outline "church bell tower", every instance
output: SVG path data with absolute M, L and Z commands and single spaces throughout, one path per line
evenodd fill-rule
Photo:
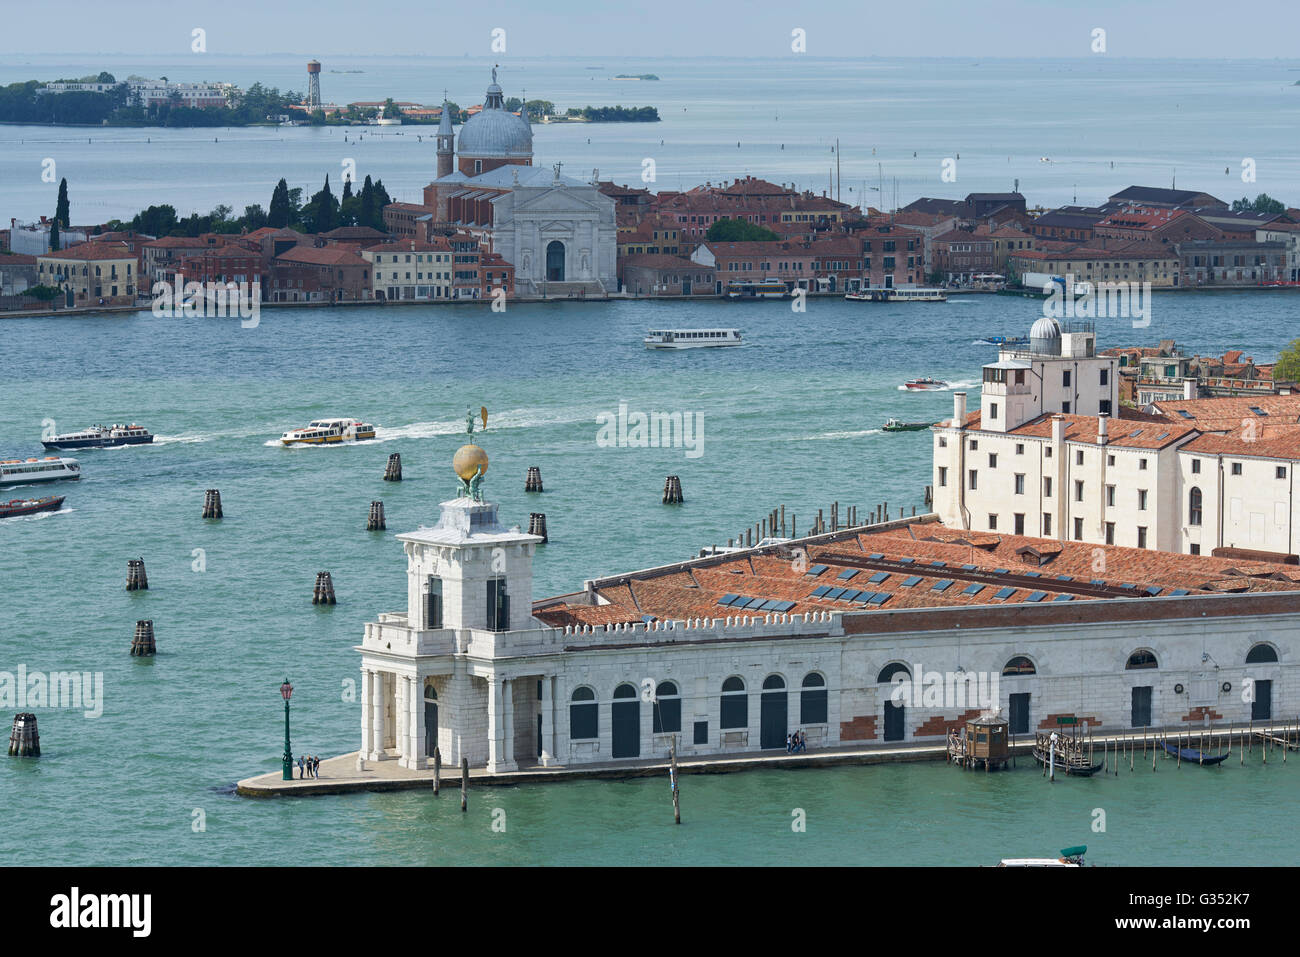
M 441 117 L 437 133 L 437 179 L 450 175 L 454 168 L 454 135 L 449 101 L 444 99 Z

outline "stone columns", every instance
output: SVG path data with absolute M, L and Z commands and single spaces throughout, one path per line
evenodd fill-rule
M 423 679 L 417 675 L 410 678 L 411 719 L 411 738 L 412 746 L 408 756 L 407 767 L 414 770 L 424 769 L 427 765 L 427 752 L 425 738 L 425 710 L 423 684 Z
M 515 741 L 515 732 L 513 690 L 515 680 L 502 680 L 503 690 L 503 725 L 504 747 L 502 754 L 502 763 L 507 768 L 514 769 Z
M 361 742 L 359 754 L 363 759 L 368 758 L 373 751 L 371 689 L 372 673 L 364 667 L 361 671 Z
M 513 732 L 513 721 L 511 713 L 511 697 L 509 683 L 506 679 L 493 676 L 488 683 L 488 736 L 489 752 L 487 769 L 494 773 L 514 769 L 513 754 L 513 741 L 510 736 Z
M 394 673 L 390 676 L 394 687 L 394 712 L 393 743 L 399 762 L 402 764 L 408 747 L 407 732 L 409 713 L 409 704 L 407 700 L 407 678 L 403 675 Z
M 540 704 L 542 720 L 542 752 L 540 758 L 540 762 L 543 767 L 551 767 L 558 763 L 555 757 L 555 732 L 554 677 L 548 675 L 540 678 L 541 697 Z
M 366 757 L 371 760 L 382 760 L 384 756 L 384 741 L 385 727 L 384 676 L 382 672 L 377 670 L 370 672 L 371 684 L 370 704 L 372 709 L 371 720 L 372 731 L 371 736 L 371 748 Z

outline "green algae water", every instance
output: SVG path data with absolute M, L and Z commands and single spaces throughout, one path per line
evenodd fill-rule
M 1025 758 L 1008 774 L 969 774 L 935 764 L 683 776 L 683 826 L 673 827 L 667 778 L 473 788 L 464 816 L 454 795 L 414 792 L 258 800 L 233 795 L 235 780 L 277 770 L 284 736 L 280 681 L 293 680 L 293 749 L 331 757 L 359 745 L 358 644 L 364 622 L 405 605 L 405 560 L 393 534 L 435 521 L 438 502 L 454 494 L 450 455 L 463 440 L 465 407 L 489 407 L 487 493 L 510 525 L 545 511 L 551 542 L 537 551 L 534 598 L 580 589 L 583 579 L 678 560 L 735 535 L 781 503 L 806 527 L 829 504 L 920 508 L 930 473 L 930 435 L 879 431 L 886 418 L 938 420 L 951 414 L 951 392 L 906 393 L 903 381 L 926 373 L 977 393 L 980 367 L 995 351 L 973 341 L 987 334 L 1025 334 L 1040 305 L 1004 297 L 956 296 L 945 305 L 870 305 L 815 299 L 801 316 L 784 303 L 520 303 L 497 315 L 484 306 L 265 310 L 256 329 L 228 320 L 128 316 L 3 320 L 0 458 L 37 456 L 46 420 L 62 431 L 104 421 L 135 421 L 159 435 L 152 446 L 78 452 L 83 480 L 4 495 L 66 494 L 61 512 L 0 521 L 0 671 L 103 673 L 102 716 L 70 708 L 37 708 L 43 756 L 0 760 L 0 854 L 8 864 L 647 864 L 987 864 L 1006 856 L 1046 856 L 1084 842 L 1096 864 L 1292 864 L 1298 849 L 1291 823 L 1300 755 L 1206 769 L 1160 761 L 1116 776 L 1048 781 Z M 1240 348 L 1264 363 L 1295 335 L 1295 296 L 1273 293 L 1157 294 L 1150 328 L 1134 330 L 1122 319 L 1098 323 L 1101 346 L 1175 338 L 1188 353 Z M 635 410 L 695 413 L 704 425 L 700 456 L 679 448 L 601 448 L 597 416 Z M 380 426 L 377 441 L 344 447 L 279 448 L 279 433 L 325 415 L 355 416 Z M 642 348 L 646 329 L 740 326 L 746 346 L 666 354 Z M 133 660 L 128 650 L 136 620 L 154 620 L 158 657 Z M 315 572 L 331 571 L 340 603 L 327 609 L 310 604 Z M 151 589 L 126 593 L 126 561 L 144 557 Z M 681 476 L 685 506 L 659 504 L 665 475 Z M 200 519 L 206 488 L 222 491 L 224 521 Z M 388 532 L 364 532 L 369 502 L 385 501 Z M 401 452 L 405 482 L 381 481 L 388 453 Z M 547 492 L 525 495 L 524 475 L 539 465 Z

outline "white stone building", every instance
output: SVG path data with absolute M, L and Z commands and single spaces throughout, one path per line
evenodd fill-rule
M 478 495 L 487 455 L 471 444 L 456 454 L 463 495 L 443 504 L 437 525 L 398 535 L 407 556 L 408 606 L 367 624 L 362 644 L 362 757 L 421 769 L 438 746 L 444 765 L 468 764 L 494 771 L 662 758 L 674 739 L 682 756 L 781 750 L 793 730 L 804 730 L 811 748 L 857 747 L 882 742 L 934 741 L 989 702 L 956 695 L 897 697 L 899 679 L 996 682 L 995 702 L 1018 735 L 1071 723 L 1105 731 L 1161 726 L 1193 730 L 1294 715 L 1300 702 L 1295 640 L 1300 636 L 1300 568 L 1268 562 L 1171 555 L 1153 562 L 1149 552 L 947 527 L 926 516 L 587 581 L 582 591 L 534 602 L 531 569 L 540 538 L 501 525 L 496 506 Z

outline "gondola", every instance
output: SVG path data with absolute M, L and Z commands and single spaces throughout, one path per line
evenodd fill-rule
M 1167 753 L 1174 756 L 1180 756 L 1182 761 L 1208 766 L 1218 765 L 1228 758 L 1229 753 L 1210 755 L 1201 750 L 1188 747 L 1182 748 L 1166 742 L 1162 744 Z
M 1061 758 L 1059 753 L 1055 762 L 1055 770 L 1073 776 L 1091 776 L 1100 772 L 1104 768 L 1104 763 L 1089 765 L 1086 760 L 1081 762 L 1077 760 L 1069 762 Z M 1045 766 L 1049 765 L 1049 757 L 1047 751 L 1035 746 L 1032 751 L 1033 757 L 1041 764 Z

